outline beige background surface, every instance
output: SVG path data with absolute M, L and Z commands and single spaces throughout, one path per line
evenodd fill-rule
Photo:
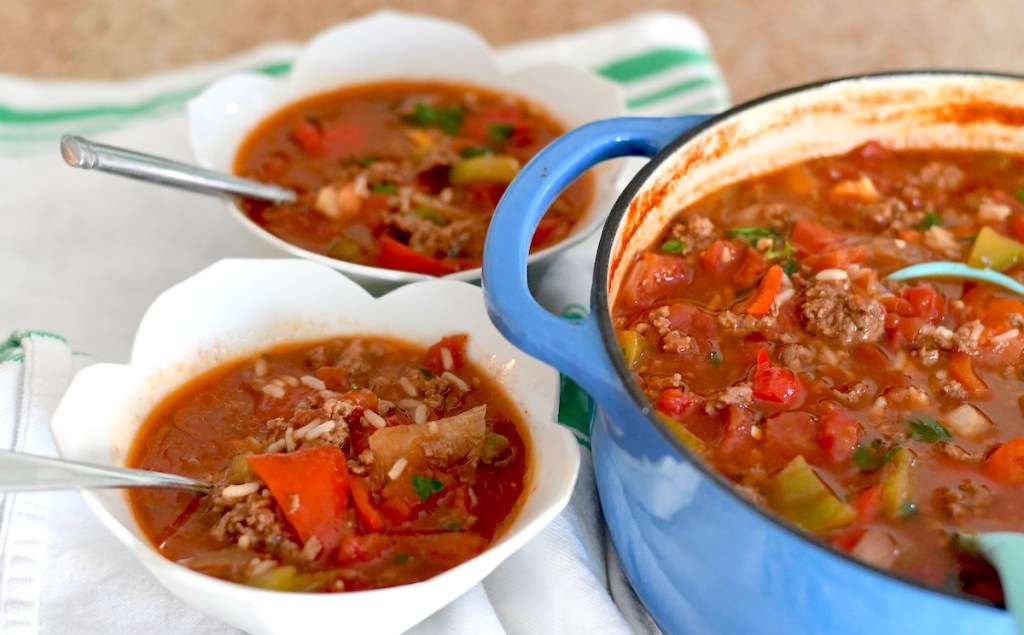
M 429 13 L 462 21 L 498 45 L 589 26 L 648 10 L 671 10 L 689 13 L 705 27 L 736 102 L 794 84 L 835 76 L 902 68 L 940 67 L 1024 72 L 1024 0 L 436 0 L 397 0 L 388 3 L 361 0 L 0 0 L 0 72 L 46 78 L 121 78 L 216 59 L 267 42 L 286 40 L 301 41 L 334 23 L 384 7 Z

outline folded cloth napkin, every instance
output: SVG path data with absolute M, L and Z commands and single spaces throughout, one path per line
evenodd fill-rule
M 131 82 L 96 85 L 55 84 L 0 77 L 0 94 L 12 101 L 0 107 L 0 169 L 11 176 L 9 208 L 33 211 L 5 220 L 5 247 L 0 252 L 0 295 L 23 300 L 7 303 L 0 318 L 0 333 L 23 325 L 60 331 L 76 349 L 121 362 L 141 312 L 161 290 L 224 256 L 257 255 L 230 240 L 238 234 L 207 201 L 194 202 L 171 192 L 155 201 L 146 185 L 68 173 L 55 154 L 57 136 L 67 130 L 100 135 L 110 142 L 185 159 L 183 101 L 203 84 L 228 71 L 255 69 L 273 73 L 286 70 L 299 47 L 275 44 L 219 64 Z M 0 633 L 229 633 L 235 631 L 180 602 L 156 583 L 121 545 L 101 527 L 75 492 L 0 494 Z M 579 480 L 569 506 L 546 530 L 510 558 L 479 585 L 412 629 L 411 633 L 649 633 L 657 630 L 631 589 L 603 528 L 589 453 L 589 398 L 565 378 L 559 420 L 576 431 L 584 452 Z M 678 14 L 655 13 L 553 38 L 520 44 L 500 51 L 500 62 L 512 66 L 549 60 L 575 64 L 621 83 L 632 114 L 663 115 L 718 111 L 727 106 L 728 96 L 702 30 L 691 20 Z M 63 337 L 48 332 L 17 330 L 0 347 L 0 449 L 55 455 L 48 420 L 75 372 L 97 358 L 75 353 Z M 554 262 L 536 288 L 539 301 L 554 312 L 567 315 L 586 310 L 597 239 L 596 235 Z M 188 248 L 162 247 L 167 235 L 190 235 Z M 105 258 L 104 250 L 117 243 L 123 249 L 118 258 Z M 53 196 L 53 182 L 65 183 L 60 197 Z

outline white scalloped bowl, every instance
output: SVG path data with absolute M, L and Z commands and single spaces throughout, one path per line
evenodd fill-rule
M 406 285 L 376 300 L 354 282 L 319 264 L 293 259 L 263 260 L 223 260 L 163 293 L 148 310 L 139 327 L 129 365 L 99 364 L 84 369 L 75 378 L 52 418 L 51 428 L 61 455 L 70 459 L 122 466 L 139 426 L 159 401 L 191 378 L 221 364 L 281 344 L 360 334 L 400 338 L 426 346 L 448 333 L 469 333 L 468 355 L 496 378 L 523 412 L 532 450 L 532 477 L 520 510 L 508 529 L 482 554 L 425 582 L 384 589 L 332 594 L 309 594 L 268 591 L 220 580 L 193 571 L 159 555 L 141 532 L 123 491 L 84 492 L 84 499 L 99 519 L 169 591 L 207 614 L 251 633 L 336 633 L 341 616 L 346 631 L 382 633 L 403 632 L 468 590 L 548 524 L 569 501 L 579 465 L 579 449 L 571 432 L 557 424 L 558 372 L 512 347 L 489 322 L 480 289 L 464 282 L 437 280 Z
M 620 86 L 597 75 L 566 65 L 544 64 L 512 70 L 503 69 L 494 51 L 478 34 L 457 23 L 426 16 L 383 11 L 333 27 L 313 38 L 297 59 L 289 75 L 280 79 L 249 73 L 232 75 L 214 83 L 188 103 L 189 136 L 194 154 L 202 166 L 232 173 L 237 150 L 255 127 L 268 116 L 301 99 L 352 85 L 403 79 L 451 81 L 516 94 L 539 105 L 568 130 L 588 122 L 623 115 L 626 111 Z M 254 223 L 232 202 L 227 204 L 232 215 L 254 234 L 284 252 L 330 266 L 366 285 L 384 287 L 433 278 L 426 275 L 349 263 L 306 250 L 280 239 Z M 546 259 L 585 239 L 600 227 L 616 197 L 615 179 L 618 169 L 614 163 L 594 168 L 596 185 L 594 200 L 564 240 L 529 256 L 532 264 Z M 447 278 L 474 281 L 480 278 L 480 268 L 451 273 Z

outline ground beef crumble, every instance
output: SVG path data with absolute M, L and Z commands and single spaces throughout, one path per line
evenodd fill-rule
M 848 280 L 812 280 L 804 292 L 799 310 L 808 331 L 824 337 L 834 339 L 847 346 L 857 342 L 874 342 L 884 333 L 885 309 L 878 301 L 852 292 Z

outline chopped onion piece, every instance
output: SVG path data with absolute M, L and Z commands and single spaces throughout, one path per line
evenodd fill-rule
M 972 404 L 963 403 L 942 416 L 942 422 L 955 436 L 970 439 L 978 439 L 992 428 L 992 421 L 978 408 Z

